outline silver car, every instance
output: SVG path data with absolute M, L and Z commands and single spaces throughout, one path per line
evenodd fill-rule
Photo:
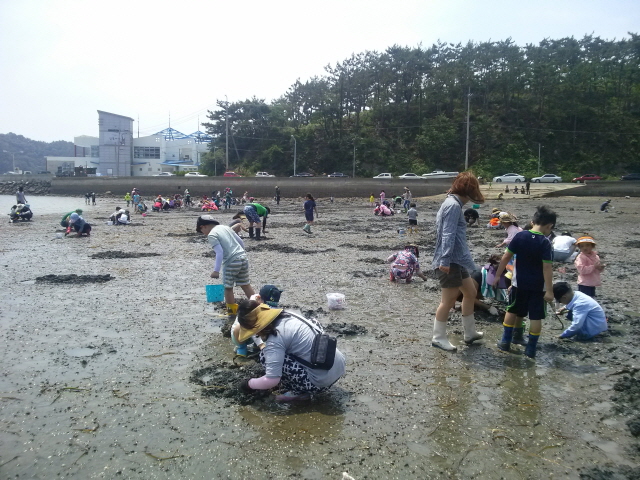
M 540 177 L 535 177 L 530 180 L 534 183 L 557 183 L 562 182 L 562 178 L 554 174 L 546 174 Z

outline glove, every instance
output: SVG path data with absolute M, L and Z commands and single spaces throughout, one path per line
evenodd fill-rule
M 256 392 L 256 390 L 252 389 L 249 385 L 249 380 L 251 379 L 244 379 L 238 384 L 238 389 L 242 392 L 246 394 L 252 394 Z
M 499 312 L 496 307 L 492 306 L 489 309 L 489 313 L 492 315 L 498 315 L 499 313 Z

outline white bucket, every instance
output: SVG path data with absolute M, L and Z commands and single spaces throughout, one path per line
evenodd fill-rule
M 113 224 L 113 221 L 107 221 L 106 224 L 110 226 L 114 225 Z
M 56 238 L 58 239 L 62 239 L 63 237 L 63 233 L 59 232 L 57 233 L 56 234 Z
M 345 295 L 340 293 L 330 293 L 326 294 L 328 302 L 328 308 L 333 310 L 344 309 L 346 305 Z

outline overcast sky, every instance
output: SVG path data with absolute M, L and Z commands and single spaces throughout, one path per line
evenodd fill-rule
M 324 66 L 342 61 L 353 53 L 369 50 L 382 51 L 393 45 L 427 47 L 439 40 L 450 42 L 501 40 L 511 37 L 518 45 L 571 36 L 578 38 L 591 33 L 605 39 L 621 39 L 640 30 L 640 0 L 547 0 L 543 1 L 435 0 L 325 0 L 314 2 L 282 0 L 260 1 L 178 0 L 121 0 L 0 0 L 0 133 L 14 132 L 39 141 L 72 140 L 75 135 L 98 135 L 98 109 L 135 118 L 134 127 L 143 137 L 167 127 L 171 116 L 171 126 L 187 134 L 196 130 L 217 100 L 239 101 L 254 96 L 270 101 L 283 95 L 298 77 L 302 81 L 324 74 Z

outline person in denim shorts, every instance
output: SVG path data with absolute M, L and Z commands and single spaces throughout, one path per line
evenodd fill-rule
M 446 334 L 446 329 L 449 313 L 460 293 L 463 293 L 462 308 L 462 321 L 464 329 L 464 340 L 468 345 L 483 337 L 483 332 L 476 332 L 474 314 L 474 301 L 477 291 L 469 273 L 476 269 L 466 239 L 466 223 L 463 212 L 464 205 L 471 200 L 475 203 L 484 203 L 477 178 L 471 172 L 462 172 L 456 177 L 448 194 L 436 215 L 436 243 L 432 266 L 442 289 L 441 300 L 436 312 L 433 331 L 432 346 L 454 352 L 458 349 L 450 343 Z

